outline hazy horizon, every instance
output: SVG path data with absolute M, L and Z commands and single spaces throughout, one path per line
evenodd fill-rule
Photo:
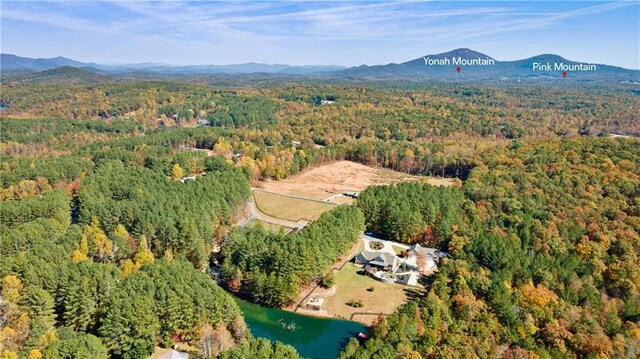
M 77 61 L 104 64 L 156 63 L 174 66 L 239 64 L 255 62 L 269 64 L 339 66 L 379 65 L 404 62 L 424 55 L 446 52 L 459 48 L 468 48 L 488 55 L 500 61 L 511 61 L 551 52 L 570 60 L 611 65 L 632 69 L 640 69 L 640 4 L 636 1 L 614 2 L 403 2 L 245 2 L 241 1 L 203 2 L 163 2 L 159 3 L 112 1 L 84 2 L 74 1 L 52 2 L 34 2 L 2 1 L 2 52 L 34 58 L 66 57 Z

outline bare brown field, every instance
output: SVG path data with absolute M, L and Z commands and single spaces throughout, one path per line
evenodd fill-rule
M 261 183 L 261 188 L 270 191 L 295 195 L 317 200 L 322 200 L 336 193 L 351 191 L 361 191 L 372 185 L 383 185 L 411 181 L 427 183 L 434 185 L 443 185 L 448 186 L 453 184 L 453 180 L 444 178 L 416 176 L 381 168 L 376 168 L 349 161 L 339 161 L 309 169 L 299 174 L 283 180 L 277 181 L 269 180 Z

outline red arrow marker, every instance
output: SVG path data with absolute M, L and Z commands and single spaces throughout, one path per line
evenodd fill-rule
M 567 76 L 567 72 L 565 71 L 563 71 L 562 75 L 565 79 Z
M 460 73 L 461 69 L 461 67 L 456 67 L 456 72 L 459 73 Z

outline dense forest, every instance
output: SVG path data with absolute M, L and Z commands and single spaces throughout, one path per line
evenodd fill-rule
M 268 232 L 259 226 L 247 231 L 239 230 L 232 234 L 225 244 L 224 259 L 222 270 L 222 279 L 228 289 L 248 298 L 254 302 L 273 307 L 278 307 L 290 304 L 298 295 L 301 285 L 322 279 L 332 264 L 350 248 L 355 245 L 359 234 L 363 229 L 363 215 L 358 208 L 351 206 L 341 206 L 324 214 L 318 219 L 295 234 L 289 235 Z
M 2 196 L 0 236 L 0 261 L 2 329 L 0 334 L 2 358 L 145 358 L 153 352 L 155 346 L 192 345 L 195 355 L 212 357 L 237 346 L 229 355 L 233 357 L 252 349 L 281 358 L 297 358 L 294 348 L 279 343 L 275 344 L 251 338 L 235 300 L 205 274 L 211 249 L 229 228 L 249 194 L 248 174 L 221 157 L 209 156 L 196 151 L 179 151 L 170 147 L 141 143 L 131 147 L 119 135 L 139 131 L 137 126 L 120 122 L 105 124 L 56 120 L 38 122 L 3 120 L 3 136 L 25 136 L 13 139 L 25 147 L 42 146 L 43 152 L 59 147 L 63 153 L 48 156 L 16 153 L 2 158 Z M 90 142 L 59 141 L 59 136 L 71 136 L 108 135 L 99 147 Z M 182 183 L 181 176 L 206 173 L 195 180 Z M 40 137 L 20 127 L 39 128 Z
M 381 237 L 401 242 L 410 243 L 418 242 L 434 247 L 446 247 L 459 224 L 461 215 L 462 191 L 455 188 L 442 188 L 414 183 L 404 183 L 393 186 L 378 186 L 370 187 L 361 193 L 356 204 L 363 212 L 365 216 L 367 229 Z
M 95 217 L 106 231 L 115 231 L 118 226 L 123 226 L 135 237 L 146 236 L 149 240 L 149 249 L 158 256 L 168 250 L 177 253 L 185 254 L 196 268 L 203 268 L 208 260 L 211 245 L 206 239 L 222 237 L 216 233 L 222 225 L 230 225 L 231 217 L 249 195 L 247 180 L 239 170 L 216 170 L 207 165 L 209 161 L 205 161 L 204 169 L 209 171 L 198 180 L 184 183 L 168 179 L 162 172 L 156 173 L 149 169 L 137 166 L 126 168 L 121 161 L 105 161 L 91 174 L 84 178 L 75 198 L 77 206 L 78 223 L 90 223 Z M 123 242 L 118 249 L 127 252 L 132 252 Z M 108 255 L 118 256 L 117 252 Z
M 348 343 L 342 358 L 543 357 L 637 357 L 640 353 L 640 235 L 640 142 L 636 139 L 610 139 L 609 133 L 640 136 L 640 97 L 623 87 L 557 89 L 513 86 L 495 87 L 468 84 L 412 85 L 289 82 L 214 86 L 202 80 L 197 83 L 158 81 L 119 81 L 87 84 L 23 83 L 2 80 L 0 102 L 9 107 L 1 110 L 0 212 L 1 348 L 3 358 L 141 358 L 150 354 L 155 346 L 188 345 L 195 357 L 254 358 L 298 358 L 292 347 L 251 337 L 233 297 L 209 278 L 211 250 L 219 245 L 224 289 L 263 305 L 280 307 L 293 301 L 302 286 L 320 280 L 335 261 L 354 245 L 359 232 L 366 229 L 384 237 L 409 243 L 426 243 L 449 253 L 426 284 L 426 294 L 401 307 L 394 315 L 379 319 L 367 344 Z M 415 183 L 363 190 L 355 206 L 340 206 L 298 232 L 287 236 L 258 229 L 233 229 L 254 184 L 263 179 L 282 179 L 314 166 L 344 159 L 410 173 L 458 178 L 455 188 L 441 188 Z
M 578 87 L 570 89 L 525 87 L 439 84 L 435 86 L 410 84 L 390 86 L 367 84 L 329 83 L 311 84 L 291 82 L 266 83 L 251 89 L 239 84 L 215 87 L 200 83 L 148 81 L 136 82 L 119 82 L 97 85 L 25 84 L 6 81 L 1 84 L 6 115 L 19 118 L 60 118 L 107 123 L 135 122 L 140 127 L 133 129 L 121 123 L 118 138 L 136 136 L 159 127 L 192 127 L 199 123 L 211 124 L 226 141 L 221 147 L 243 155 L 243 162 L 260 176 L 279 179 L 295 173 L 307 156 L 321 150 L 327 158 L 338 156 L 367 164 L 387 167 L 411 173 L 465 178 L 481 151 L 497 144 L 507 145 L 513 139 L 535 139 L 544 137 L 607 136 L 611 133 L 640 136 L 637 114 L 640 110 L 638 94 L 627 88 Z M 98 127 L 99 138 L 80 137 L 79 141 L 99 141 L 114 134 Z M 2 151 L 27 150 L 9 140 Z M 335 98 L 332 104 L 323 104 L 317 99 Z M 211 143 L 199 143 L 197 148 L 212 149 Z M 292 149 L 292 141 L 301 143 Z
M 452 196 L 451 191 L 434 189 L 426 192 L 441 192 L 439 196 L 424 196 L 437 204 L 440 198 L 456 199 L 463 213 L 452 226 L 456 230 L 444 245 L 450 256 L 441 263 L 439 272 L 432 278 L 427 295 L 404 306 L 394 315 L 380 319 L 373 329 L 373 337 L 363 347 L 353 340 L 342 354 L 341 358 L 440 357 L 570 358 L 575 357 L 607 357 L 634 358 L 640 355 L 640 258 L 640 167 L 640 144 L 636 141 L 592 139 L 542 141 L 529 144 L 515 143 L 509 148 L 495 149 L 482 154 L 483 164 L 473 169 L 462 189 L 465 195 Z M 400 205 L 415 201 L 402 196 L 412 187 L 399 188 L 370 189 L 362 199 L 367 209 L 375 199 L 382 201 L 393 191 Z M 414 220 L 415 212 L 408 212 L 400 222 Z M 376 226 L 375 211 L 366 218 Z M 435 230 L 435 238 L 445 239 Z

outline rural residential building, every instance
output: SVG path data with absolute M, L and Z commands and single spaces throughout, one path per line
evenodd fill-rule
M 396 256 L 390 253 L 375 251 L 365 250 L 356 256 L 355 261 L 358 264 L 375 266 L 390 272 L 394 273 L 400 264 L 400 262 Z
M 436 265 L 440 258 L 441 258 L 447 255 L 437 249 L 424 247 L 419 244 L 413 244 L 407 252 L 408 256 L 408 262 L 414 264 L 417 269 L 422 272 L 431 270 L 436 268 Z
M 186 353 L 174 350 L 175 349 L 171 349 L 168 351 L 158 356 L 157 355 L 157 359 L 189 359 L 189 355 Z

